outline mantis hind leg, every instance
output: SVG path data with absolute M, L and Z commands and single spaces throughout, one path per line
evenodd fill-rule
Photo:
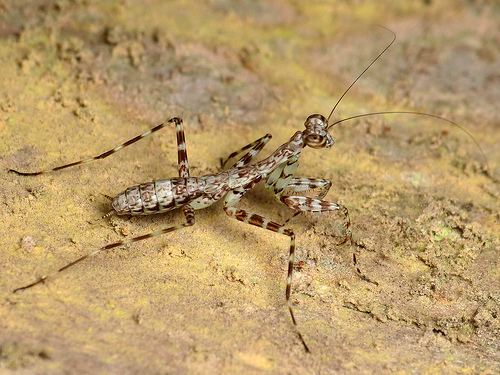
M 178 118 L 173 118 L 171 122 L 175 123 L 176 129 L 176 133 L 178 156 L 178 167 L 179 177 L 186 178 L 190 176 L 189 171 L 189 166 L 185 136 L 182 119 Z
M 194 225 L 195 221 L 194 211 L 192 207 L 188 205 L 183 207 L 183 211 L 186 221 L 183 223 L 177 225 L 164 228 L 142 235 L 117 242 L 108 244 L 97 249 L 90 253 L 84 255 L 58 269 L 54 272 L 50 274 L 42 276 L 35 281 L 27 285 L 14 289 L 13 293 L 28 289 L 46 281 L 46 280 L 51 278 L 88 258 L 93 257 L 102 252 L 118 247 L 140 241 L 159 236 L 160 235 L 168 233 L 187 227 Z
M 103 152 L 98 155 L 52 168 L 38 171 L 34 172 L 24 172 L 18 171 L 14 169 L 9 169 L 9 173 L 10 172 L 20 175 L 27 176 L 32 176 L 44 174 L 57 171 L 75 166 L 86 164 L 98 160 L 103 159 L 113 154 L 138 141 L 147 137 L 179 119 L 177 118 L 172 118 L 166 122 L 158 125 L 139 135 L 125 142 L 118 145 L 113 148 Z

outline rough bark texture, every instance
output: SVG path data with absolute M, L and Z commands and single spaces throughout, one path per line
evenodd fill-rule
M 496 373 L 500 372 L 498 166 L 500 79 L 500 9 L 486 1 L 393 2 L 357 1 L 66 1 L 2 1 L 0 10 L 0 373 L 250 374 L 413 373 Z M 274 137 L 266 152 L 287 140 L 311 112 L 327 114 L 340 94 L 392 37 L 374 24 L 385 24 L 397 33 L 398 41 L 346 96 L 334 117 L 391 109 L 418 110 L 443 115 L 461 123 L 477 138 L 488 158 L 489 171 L 470 137 L 443 122 L 405 115 L 366 118 L 333 128 L 336 144 L 332 150 L 305 150 L 298 175 L 332 179 L 333 187 L 327 198 L 350 208 L 355 245 L 338 246 L 340 222 L 339 215 L 303 216 L 290 222 L 297 234 L 298 264 L 293 292 L 300 327 L 313 352 L 306 355 L 296 337 L 284 304 L 288 238 L 228 219 L 219 205 L 197 213 L 195 227 L 103 254 L 71 269 L 49 283 L 15 295 L 10 291 L 104 244 L 144 233 L 182 219 L 179 213 L 140 218 L 114 218 L 93 223 L 110 208 L 103 194 L 114 195 L 132 184 L 176 175 L 175 131 L 168 129 L 103 161 L 54 174 L 25 178 L 7 173 L 7 169 L 37 170 L 97 154 L 176 114 L 184 117 L 192 175 L 217 172 L 218 159 L 270 131 Z M 280 221 L 290 214 L 261 188 L 247 196 L 243 205 Z M 352 266 L 355 252 L 362 278 Z

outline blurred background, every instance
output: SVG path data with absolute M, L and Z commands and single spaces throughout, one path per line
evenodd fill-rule
M 7 373 L 234 373 L 319 374 L 344 373 L 496 373 L 499 369 L 498 164 L 500 77 L 500 9 L 495 1 L 153 1 L 0 1 L 0 168 L 0 270 L 0 371 Z M 443 116 L 462 125 L 470 134 L 439 120 L 407 115 L 373 116 L 346 122 L 331 129 L 337 144 L 330 150 L 304 150 L 298 176 L 329 178 L 334 184 L 326 199 L 344 204 L 350 209 L 354 243 L 338 246 L 340 215 L 300 216 L 290 223 L 297 235 L 297 266 L 292 295 L 301 330 L 313 353 L 304 354 L 284 307 L 288 238 L 227 219 L 220 204 L 197 214 L 197 224 L 190 229 L 106 253 L 74 268 L 50 283 L 13 296 L 11 290 L 107 243 L 148 232 L 181 220 L 177 213 L 141 218 L 114 218 L 94 224 L 110 207 L 103 194 L 114 195 L 134 184 L 177 175 L 175 133 L 168 129 L 103 161 L 58 173 L 28 179 L 6 173 L 9 168 L 33 171 L 95 155 L 171 117 L 183 116 L 192 176 L 218 172 L 220 158 L 269 132 L 274 136 L 262 154 L 267 155 L 303 126 L 304 118 L 315 112 L 327 116 L 338 98 L 362 70 L 391 42 L 392 34 L 378 25 L 394 30 L 398 40 L 346 95 L 331 119 L 384 110 L 420 111 Z M 248 195 L 242 206 L 282 222 L 291 214 L 260 187 Z

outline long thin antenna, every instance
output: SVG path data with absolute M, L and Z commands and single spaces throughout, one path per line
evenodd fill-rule
M 375 62 L 388 50 L 395 41 L 396 39 L 396 34 L 391 30 L 383 26 L 379 25 L 376 25 L 392 33 L 393 37 L 392 41 L 385 47 L 369 65 L 364 69 L 342 94 L 332 109 L 327 119 L 327 121 L 329 121 L 335 110 L 343 98 L 352 87 Z
M 443 117 L 436 115 L 422 112 L 412 111 L 383 111 L 379 112 L 376 112 L 361 114 L 345 118 L 337 121 L 329 125 L 328 129 L 334 126 L 344 122 L 358 118 L 376 115 L 397 114 L 406 114 L 419 115 L 433 118 L 441 120 L 446 122 L 456 127 L 467 135 L 479 149 L 484 163 L 486 168 L 486 172 L 489 173 L 489 169 L 488 160 L 482 148 L 478 142 L 470 132 L 466 128 L 459 124 L 453 121 Z

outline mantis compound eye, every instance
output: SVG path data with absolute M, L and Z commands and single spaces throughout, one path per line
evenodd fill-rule
M 325 129 L 328 125 L 328 121 L 323 115 L 319 114 L 313 114 L 309 116 L 308 116 L 304 124 L 307 128 L 313 127 L 317 127 Z
M 318 134 L 310 134 L 305 137 L 305 142 L 309 147 L 316 148 L 321 148 L 325 147 L 326 143 L 326 139 L 325 137 Z

